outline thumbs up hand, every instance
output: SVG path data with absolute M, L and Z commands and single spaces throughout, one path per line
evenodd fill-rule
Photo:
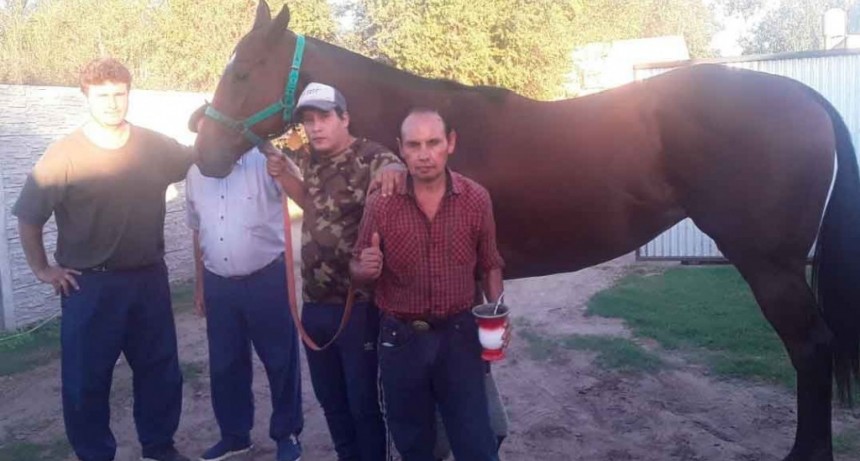
M 380 248 L 380 237 L 378 233 L 374 232 L 371 239 L 371 246 L 362 250 L 359 256 L 357 269 L 358 275 L 361 279 L 370 281 L 378 279 L 381 274 L 383 265 L 383 254 Z

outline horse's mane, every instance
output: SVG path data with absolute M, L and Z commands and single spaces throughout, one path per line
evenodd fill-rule
M 427 79 L 435 82 L 447 89 L 456 91 L 460 90 L 465 91 L 474 91 L 496 102 L 501 102 L 507 95 L 515 93 L 505 88 L 487 85 L 468 85 L 449 79 Z
M 434 88 L 452 91 L 461 91 L 474 93 L 484 97 L 493 102 L 501 103 L 506 97 L 517 94 L 505 88 L 483 85 L 468 85 L 449 79 L 438 79 L 422 77 L 408 71 L 402 70 L 352 51 L 312 37 L 307 37 L 308 41 L 338 54 L 338 59 L 347 61 L 347 65 L 352 64 L 359 66 L 369 67 L 374 78 L 387 82 L 414 87 L 425 87 L 429 86 Z

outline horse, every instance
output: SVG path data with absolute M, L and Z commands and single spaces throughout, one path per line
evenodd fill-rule
M 400 120 L 412 106 L 437 107 L 458 133 L 458 149 L 449 166 L 483 184 L 493 196 L 499 247 L 505 259 L 508 279 L 574 271 L 629 253 L 687 216 L 712 239 L 749 285 L 766 318 L 778 334 L 797 373 L 797 421 L 795 441 L 785 461 L 832 461 L 831 418 L 834 376 L 839 396 L 850 402 L 852 379 L 859 380 L 860 328 L 860 175 L 849 131 L 838 112 L 824 97 L 798 82 L 781 77 L 715 65 L 690 66 L 598 94 L 554 102 L 537 102 L 505 89 L 464 85 L 446 80 L 423 78 L 385 65 L 336 46 L 289 31 L 290 9 L 286 6 L 273 18 L 266 1 L 260 1 L 252 30 L 240 40 L 218 84 L 195 145 L 202 173 L 218 177 L 228 174 L 234 161 L 254 144 L 287 129 L 297 91 L 313 80 L 335 86 L 347 96 L 352 132 L 396 148 Z M 807 281 L 806 267 L 815 244 L 812 285 Z

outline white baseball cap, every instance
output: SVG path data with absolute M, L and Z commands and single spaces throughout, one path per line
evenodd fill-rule
M 347 105 L 344 96 L 335 88 L 331 86 L 316 82 L 312 82 L 306 86 L 300 96 L 293 114 L 296 118 L 304 108 L 313 108 L 325 111 L 329 111 L 338 108 L 342 111 L 347 111 Z

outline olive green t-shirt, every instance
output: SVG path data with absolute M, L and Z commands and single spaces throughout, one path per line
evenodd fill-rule
M 119 149 L 104 149 L 91 142 L 81 128 L 52 144 L 38 161 L 29 175 L 13 209 L 13 214 L 23 221 L 35 225 L 43 225 L 54 213 L 58 231 L 55 259 L 61 266 L 79 269 L 103 266 L 109 269 L 128 269 L 156 263 L 164 257 L 164 221 L 166 209 L 165 193 L 169 184 L 182 180 L 192 162 L 192 150 L 163 135 L 133 125 L 127 143 Z

